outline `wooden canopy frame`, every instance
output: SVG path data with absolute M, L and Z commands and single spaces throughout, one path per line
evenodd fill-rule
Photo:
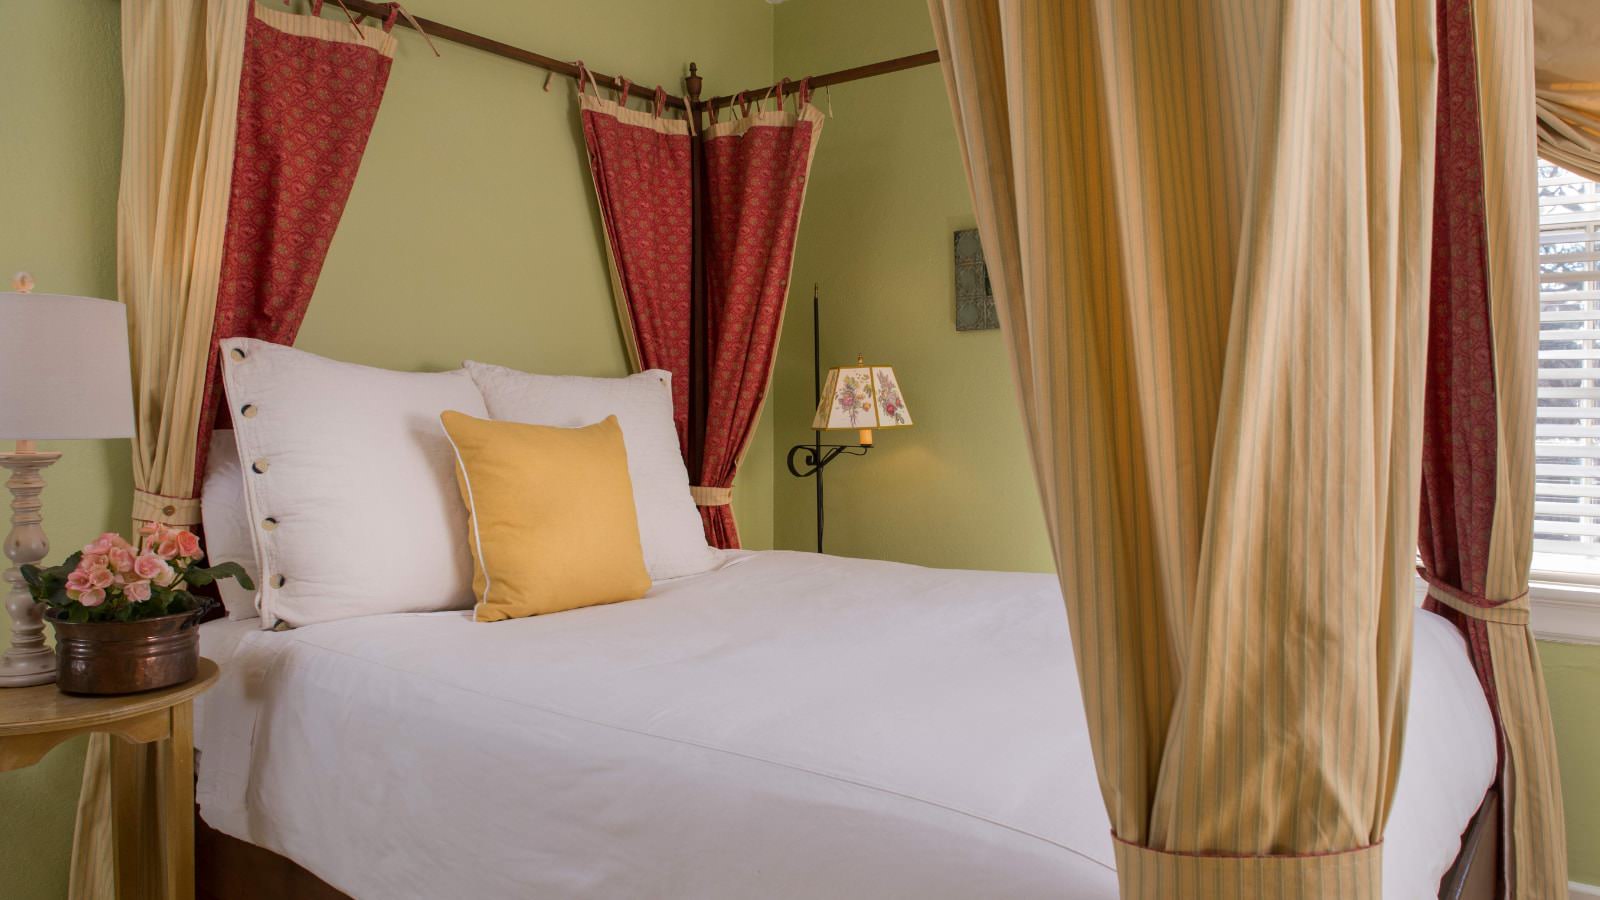
M 403 16 L 395 24 L 414 29 L 420 27 L 428 35 L 573 78 L 579 78 L 579 68 L 573 63 L 521 48 L 426 18 Z M 808 77 L 811 88 L 820 88 L 937 63 L 940 57 L 936 49 L 924 52 Z M 691 62 L 689 75 L 684 78 L 685 96 L 667 94 L 665 103 L 668 107 L 687 111 L 695 115 L 698 127 L 698 115 L 706 110 L 724 106 L 734 101 L 740 93 L 716 96 L 702 101 L 701 96 L 703 81 L 696 64 Z M 342 5 L 352 12 L 379 19 L 385 18 L 390 13 L 390 4 L 365 0 L 343 0 Z M 655 90 L 638 84 L 626 83 L 629 95 L 652 101 L 656 98 Z M 596 80 L 620 89 L 626 82 L 619 76 L 603 74 L 590 69 L 589 73 Z M 745 95 L 758 95 L 771 88 L 773 84 L 764 84 L 744 90 Z M 801 79 L 789 79 L 796 84 Z

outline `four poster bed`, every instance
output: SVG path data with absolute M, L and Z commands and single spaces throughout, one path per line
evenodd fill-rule
M 194 162 L 168 147 L 125 148 L 121 243 L 132 272 L 120 272 L 135 326 L 142 420 L 163 423 L 136 447 L 137 519 L 195 524 L 212 428 L 231 419 L 218 387 L 219 341 L 244 336 L 292 344 L 385 87 L 397 24 L 574 77 L 618 306 L 634 368 L 670 371 L 676 432 L 708 543 L 723 549 L 712 571 L 659 581 L 645 600 L 478 627 L 461 611 L 372 615 L 275 631 L 247 618 L 201 625 L 203 653 L 223 664 L 223 681 L 197 704 L 201 896 L 420 896 L 1115 897 L 1123 875 L 1160 880 L 1166 854 L 1120 840 L 1131 803 L 1106 811 L 1131 776 L 1108 774 L 1106 699 L 1123 685 L 1101 680 L 1104 652 L 1068 630 L 1082 621 L 1085 589 L 1044 575 L 948 571 L 805 554 L 740 552 L 729 505 L 733 479 L 766 396 L 807 176 L 823 116 L 807 102 L 813 88 L 937 61 L 955 67 L 945 30 L 939 51 L 705 100 L 695 71 L 684 99 L 405 14 L 396 5 L 344 0 L 380 28 L 235 7 L 241 86 L 209 137 L 221 162 L 161 177 L 210 187 L 197 205 L 225 240 L 199 256 L 200 273 L 164 271 L 170 260 L 137 249 L 189 221 L 142 220 L 134 184 L 162 165 Z M 1309 811 L 1279 800 L 1281 818 L 1350 825 L 1358 792 L 1386 838 L 1381 879 L 1386 897 L 1491 897 L 1502 877 L 1505 710 L 1485 634 L 1472 609 L 1497 605 L 1427 549 L 1432 611 L 1417 611 L 1410 631 L 1366 623 L 1360 637 L 1392 643 L 1362 658 L 1384 671 L 1382 707 L 1407 713 L 1356 742 L 1364 753 L 1406 735 L 1387 830 L 1383 790 L 1328 788 Z M 301 164 L 320 166 L 335 189 L 301 195 L 327 227 L 307 242 L 249 239 L 288 226 L 259 195 L 284 183 L 259 177 L 263 158 L 290 177 Z M 272 146 L 310 111 L 270 102 L 284 53 L 334 63 L 297 72 L 287 96 L 338 95 L 338 139 L 310 147 Z M 159 109 L 171 84 L 129 77 L 129 110 Z M 93 895 L 95 835 L 80 835 L 74 890 Z M 1241 864 L 1345 854 L 1275 845 Z M 1251 721 L 1268 701 L 1246 689 L 1224 718 Z M 1287 759 L 1275 774 L 1322 791 L 1326 770 L 1314 766 L 1291 777 Z M 150 40 L 132 2 L 123 4 L 125 41 Z M 1389 569 L 1337 600 L 1396 589 Z M 1348 872 L 1372 879 L 1375 848 L 1358 845 Z M 961 81 L 992 69 L 946 68 L 962 124 Z M 333 71 L 364 77 L 361 91 L 329 91 Z M 83 803 L 104 794 L 92 753 Z M 193 319 L 203 327 L 160 334 L 151 322 Z M 181 83 L 146 53 L 124 57 Z M 1445 0 L 1439 21 L 1466 10 L 1466 0 Z M 655 111 L 626 108 L 628 96 L 652 100 Z M 1281 584 L 1256 596 L 1302 598 Z M 617 88 L 619 103 L 599 97 L 599 81 Z

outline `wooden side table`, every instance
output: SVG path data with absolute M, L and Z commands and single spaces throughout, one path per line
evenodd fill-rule
M 164 896 L 178 900 L 191 900 L 194 895 L 193 699 L 212 686 L 220 674 L 217 664 L 202 657 L 196 678 L 185 684 L 145 693 L 113 697 L 78 697 L 60 693 L 54 685 L 0 690 L 0 773 L 36 764 L 48 751 L 69 738 L 99 731 L 122 738 L 111 742 L 110 769 L 118 896 L 144 897 L 152 884 L 164 885 Z M 148 785 L 134 745 L 156 743 L 157 783 Z M 154 803 L 161 826 L 159 835 L 144 834 L 137 828 L 141 804 Z

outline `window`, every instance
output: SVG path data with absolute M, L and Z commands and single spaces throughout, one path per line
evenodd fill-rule
M 1543 577 L 1600 584 L 1600 184 L 1540 160 L 1538 171 L 1539 212 L 1540 338 L 1537 403 L 1534 568 Z

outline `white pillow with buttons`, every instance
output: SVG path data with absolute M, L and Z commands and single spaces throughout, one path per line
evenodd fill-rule
M 670 372 L 651 370 L 620 378 L 538 375 L 494 365 L 469 361 L 463 364 L 481 390 L 490 415 L 497 420 L 561 427 L 584 427 L 615 415 L 622 430 L 645 564 L 653 582 L 714 569 L 720 557 L 705 541 L 703 524 L 690 492 L 690 484 L 674 424 Z
M 246 506 L 243 476 L 233 430 L 219 429 L 213 432 L 206 461 L 202 495 L 202 518 L 208 565 L 234 561 L 242 566 L 253 583 L 260 585 L 260 568 L 256 561 L 254 544 L 250 534 L 250 515 Z M 257 618 L 257 591 L 245 589 L 232 579 L 225 579 L 216 583 L 230 621 Z
M 224 383 L 233 415 L 251 536 L 260 566 L 259 609 L 264 627 L 297 626 L 357 616 L 470 608 L 473 603 L 466 514 L 456 489 L 454 452 L 438 421 L 446 409 L 486 418 L 484 401 L 466 370 L 438 373 L 397 372 L 330 360 L 292 348 L 251 339 L 233 338 L 221 341 Z

